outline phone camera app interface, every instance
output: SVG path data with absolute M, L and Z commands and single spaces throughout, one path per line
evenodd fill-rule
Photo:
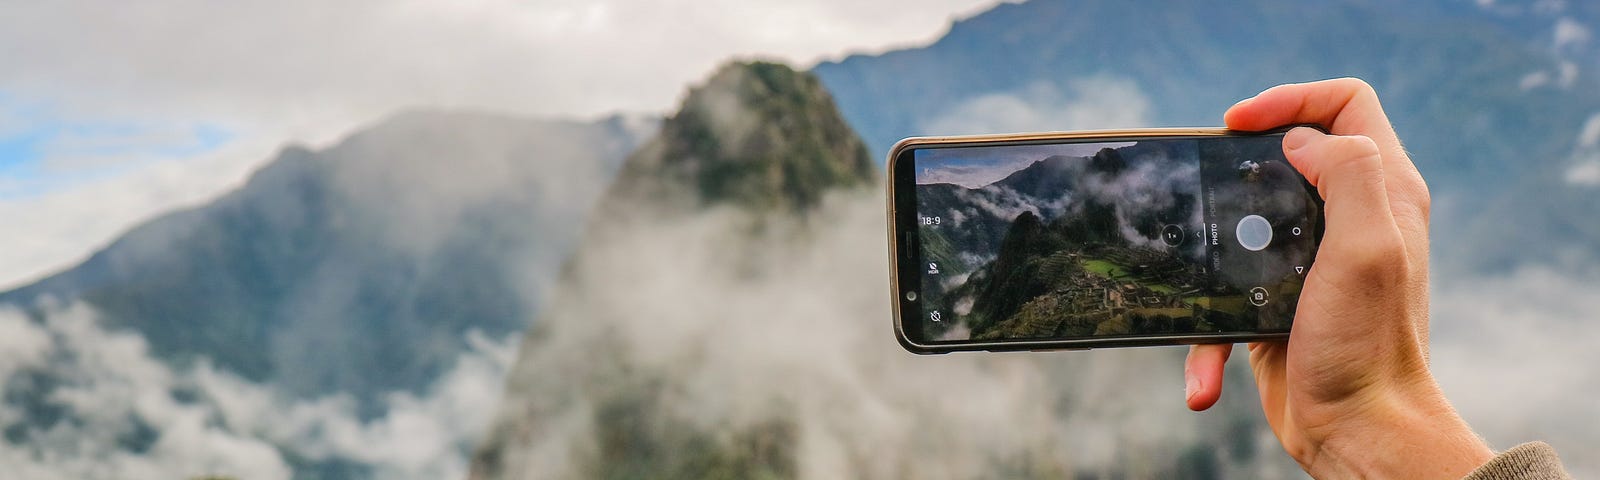
M 1321 207 L 1281 153 L 1281 135 L 919 149 L 913 153 L 920 255 L 922 322 L 914 327 L 924 341 L 947 341 L 1068 338 L 1195 333 L 1287 331 L 1303 278 L 1313 256 Z

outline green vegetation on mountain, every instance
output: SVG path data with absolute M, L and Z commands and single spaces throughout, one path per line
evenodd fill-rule
M 677 113 L 662 122 L 659 135 L 628 159 L 613 188 L 611 198 L 629 204 L 659 204 L 688 196 L 691 205 L 730 204 L 756 209 L 804 210 L 816 205 L 828 189 L 864 185 L 876 178 L 876 166 L 863 143 L 841 117 L 831 97 L 815 76 L 776 63 L 754 62 L 725 64 L 703 84 L 690 90 Z
M 1243 302 L 1240 291 L 1212 291 L 1198 265 L 1189 264 L 1164 251 L 1132 245 L 1114 236 L 1087 237 L 1077 219 L 1060 219 L 1047 225 L 1031 212 L 1023 212 L 1011 223 L 995 260 L 979 268 L 966 283 L 944 297 L 972 296 L 972 311 L 960 319 L 970 326 L 974 338 L 985 340 L 1024 338 L 1173 333 L 1200 331 L 1233 331 L 1254 328 L 1254 308 Z M 1202 293 L 1219 295 L 1215 298 L 1201 297 Z

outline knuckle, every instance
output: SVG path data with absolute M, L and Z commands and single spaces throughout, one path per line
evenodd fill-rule
M 1361 97 L 1377 97 L 1376 90 L 1366 81 L 1356 77 L 1342 77 L 1333 80 L 1340 88 L 1353 93 L 1354 96 Z
M 1416 184 L 1415 205 L 1425 217 L 1431 212 L 1431 193 L 1429 188 L 1426 183 L 1421 181 L 1419 173 Z
M 1342 270 L 1354 284 L 1372 287 L 1387 287 L 1402 284 L 1409 276 L 1411 268 L 1404 242 L 1399 233 L 1390 229 L 1374 229 L 1361 236 L 1360 242 L 1353 246 Z
M 1339 167 L 1349 169 L 1370 170 L 1381 169 L 1382 161 L 1381 152 L 1376 143 L 1368 137 L 1362 135 L 1330 136 L 1330 158 L 1327 160 Z
M 1415 209 L 1425 224 L 1431 212 L 1431 190 L 1427 182 L 1421 173 L 1410 161 L 1410 155 L 1402 149 L 1401 165 L 1408 166 L 1400 171 L 1389 173 L 1394 177 L 1393 181 L 1395 186 L 1404 192 L 1400 199 L 1408 205 Z
M 1377 143 L 1368 136 L 1364 135 L 1344 135 L 1338 137 L 1347 150 L 1352 153 L 1367 156 L 1377 157 L 1381 155 L 1381 151 Z

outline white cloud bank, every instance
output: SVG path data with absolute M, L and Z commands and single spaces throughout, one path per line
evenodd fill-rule
M 1600 418 L 1600 381 L 1600 353 L 1591 344 L 1600 334 L 1595 312 L 1600 312 L 1600 296 L 1593 293 L 1600 271 L 1581 273 L 1559 273 L 1545 269 L 1528 268 L 1501 276 L 1448 281 L 1434 289 L 1432 320 L 1432 365 L 1449 398 L 1471 425 L 1499 450 L 1527 441 L 1542 440 L 1556 446 L 1569 470 L 1580 478 L 1600 475 L 1600 460 L 1589 454 L 1600 444 L 1600 430 L 1594 429 L 1594 419 Z
M 743 218 L 723 210 L 688 218 L 658 218 L 587 246 L 590 260 L 577 263 L 570 291 L 548 311 L 512 377 L 498 456 L 505 470 L 485 478 L 556 478 L 593 475 L 603 439 L 596 413 L 624 398 L 647 400 L 622 412 L 648 418 L 653 411 L 723 437 L 777 418 L 791 421 L 797 478 L 981 478 L 1017 465 L 1040 467 L 1043 476 L 1085 474 L 1157 479 L 1193 447 L 1218 454 L 1219 478 L 1296 478 L 1298 471 L 1266 429 L 1242 352 L 1234 356 L 1222 405 L 1201 415 L 1182 407 L 1182 348 L 1144 348 L 1048 353 L 910 355 L 894 343 L 889 327 L 889 294 L 881 276 L 888 264 L 881 247 L 882 197 L 838 195 L 825 201 L 814 217 L 827 219 L 827 228 L 807 229 L 775 220 L 753 237 Z M 1530 440 L 1547 440 L 1567 455 L 1566 464 L 1580 478 L 1600 473 L 1600 463 L 1585 455 L 1600 439 L 1589 419 L 1600 418 L 1600 355 L 1587 340 L 1600 336 L 1600 297 L 1592 293 L 1599 271 L 1579 273 L 1527 270 L 1502 276 L 1441 278 L 1434 291 L 1432 361 L 1443 387 L 1469 422 L 1499 450 Z M 633 385 L 659 385 L 665 394 L 652 402 Z
M 668 409 L 694 426 L 722 432 L 779 415 L 795 419 L 796 460 L 802 478 L 889 477 L 908 472 L 929 478 L 963 478 L 1023 459 L 1089 473 L 1157 476 L 1192 445 L 1206 444 L 1232 459 L 1220 466 L 1225 477 L 1288 478 L 1294 467 L 1264 432 L 1241 355 L 1233 363 L 1220 411 L 1194 415 L 1181 407 L 1181 349 L 1155 348 L 1078 352 L 913 356 L 892 341 L 881 248 L 881 197 L 830 197 L 817 217 L 829 219 L 829 229 L 810 230 L 784 223 L 769 223 L 757 261 L 729 268 L 734 235 L 750 235 L 724 212 L 686 221 L 666 221 L 650 235 L 627 235 L 588 269 L 589 296 L 572 297 L 585 316 L 558 309 L 550 321 L 559 322 L 522 360 L 536 372 L 533 396 L 511 404 L 553 409 L 535 418 L 539 436 L 518 449 L 522 471 L 547 473 L 577 468 L 592 445 L 592 414 L 609 390 L 623 384 L 606 367 L 623 358 L 660 375 L 673 387 Z M 421 395 L 393 394 L 386 415 L 362 422 L 348 397 L 286 402 L 265 388 L 200 364 L 176 369 L 152 358 L 140 336 L 106 331 L 84 306 L 54 309 L 40 324 L 14 311 L 0 311 L 0 399 L 29 387 L 20 374 L 41 369 L 66 382 L 49 399 L 83 421 L 41 429 L 20 445 L 0 441 L 0 465 L 17 478 L 185 478 L 210 472 L 254 479 L 288 478 L 287 451 L 311 459 L 341 458 L 373 466 L 376 478 L 463 478 L 468 450 L 490 426 L 517 343 L 468 335 L 472 349 Z M 1498 449 L 1541 438 L 1561 449 L 1573 473 L 1595 475 L 1600 464 L 1581 454 L 1600 440 L 1586 419 L 1598 418 L 1600 355 L 1585 340 L 1600 334 L 1595 275 L 1526 270 L 1503 276 L 1442 281 L 1434 295 L 1433 368 L 1458 408 Z M 117 447 L 117 441 L 137 432 L 136 417 L 156 434 L 142 453 Z M 0 403 L 0 429 L 29 421 L 30 412 L 13 403 Z M 1243 458 L 1232 452 L 1240 435 L 1250 436 Z M 192 392 L 193 401 L 175 398 L 173 390 Z
M 482 478 L 586 478 L 600 475 L 606 464 L 645 460 L 605 457 L 606 417 L 667 426 L 611 441 L 614 449 L 646 444 L 679 454 L 649 465 L 667 472 L 676 458 L 703 458 L 705 448 L 679 441 L 687 430 L 724 440 L 775 421 L 788 425 L 777 455 L 793 458 L 795 479 L 877 478 L 1100 477 L 1164 478 L 1185 458 L 1212 459 L 1219 478 L 1285 478 L 1294 468 L 1276 444 L 1252 436 L 1263 428 L 1253 395 L 1235 389 L 1213 413 L 1195 414 L 1182 406 L 1182 348 L 1119 349 L 1091 352 L 912 355 L 896 344 L 891 330 L 880 192 L 837 192 L 805 219 L 766 217 L 754 229 L 747 213 L 723 208 L 685 217 L 665 214 L 617 227 L 614 235 L 590 238 L 566 288 L 542 318 L 510 378 L 505 412 L 490 445 L 501 470 L 483 473 Z M 1229 377 L 1234 384 L 1249 377 L 1240 362 Z
M 6 465 L 8 478 L 48 479 L 147 478 L 189 478 L 212 474 L 251 479 L 287 479 L 293 474 L 287 453 L 315 460 L 337 458 L 369 466 L 376 478 L 417 479 L 463 478 L 469 449 L 478 441 L 499 401 L 502 380 L 516 350 L 516 339 L 493 340 L 469 333 L 471 348 L 421 396 L 396 392 L 386 399 L 387 412 L 378 418 L 362 422 L 351 398 L 339 396 L 310 401 L 287 401 L 268 388 L 219 371 L 202 362 L 191 368 L 173 368 L 151 356 L 145 341 L 137 334 L 108 331 L 100 327 L 94 311 L 78 305 L 52 310 L 40 324 L 13 310 L 0 311 L 0 383 L 5 398 L 42 391 L 37 384 L 17 380 L 38 371 L 62 383 L 43 399 L 76 420 L 32 427 L 27 440 L 17 445 L 0 440 L 0 464 Z M 40 422 L 15 402 L 0 403 L 0 429 Z M 119 441 L 151 434 L 143 450 L 119 446 Z M 193 399 L 180 401 L 179 392 L 190 392 Z M 150 429 L 141 434 L 140 423 Z

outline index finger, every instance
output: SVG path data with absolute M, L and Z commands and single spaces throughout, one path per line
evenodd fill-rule
M 1358 78 L 1340 78 L 1313 82 L 1275 86 L 1235 105 L 1224 114 L 1224 121 L 1230 129 L 1255 131 L 1266 130 L 1292 124 L 1309 123 L 1322 125 L 1335 135 L 1364 135 L 1375 141 L 1386 157 L 1392 153 L 1399 158 L 1405 157 L 1397 136 L 1372 87 Z
M 1379 147 L 1392 205 L 1402 225 L 1415 236 L 1425 235 L 1428 219 L 1429 201 L 1427 187 L 1419 172 L 1404 150 L 1373 88 L 1364 81 L 1354 78 L 1339 78 L 1306 83 L 1278 85 L 1234 105 L 1224 115 L 1225 122 L 1230 129 L 1255 131 L 1266 130 L 1287 125 L 1308 123 L 1321 125 L 1334 135 L 1358 135 L 1368 137 Z M 1426 258 L 1425 242 L 1417 242 L 1415 252 L 1419 258 Z

